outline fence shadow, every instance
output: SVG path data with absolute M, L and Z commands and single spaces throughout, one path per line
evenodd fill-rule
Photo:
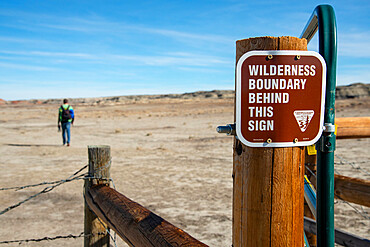
M 6 143 L 2 145 L 4 145 L 18 147 L 56 147 L 61 146 L 63 145 L 53 144 L 16 144 Z

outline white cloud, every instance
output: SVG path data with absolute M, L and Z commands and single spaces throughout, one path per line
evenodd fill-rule
M 96 15 L 84 18 L 76 17 L 68 17 L 43 14 L 42 15 L 19 11 L 0 11 L 0 16 L 6 16 L 10 18 L 18 19 L 23 21 L 18 21 L 3 23 L 0 24 L 1 25 L 13 28 L 34 31 L 45 31 L 46 29 L 57 30 L 61 30 L 75 32 L 82 32 L 95 34 L 98 33 L 109 33 L 109 35 L 120 35 L 128 33 L 140 33 L 155 34 L 167 37 L 186 43 L 198 41 L 216 43 L 229 44 L 233 44 L 235 40 L 233 38 L 206 33 L 197 33 L 185 32 L 180 30 L 166 29 L 149 26 L 119 22 L 110 21 Z
M 233 39 L 223 36 L 208 34 L 198 34 L 185 32 L 174 30 L 165 29 L 149 28 L 140 28 L 140 30 L 150 33 L 158 34 L 176 39 L 177 40 L 191 39 L 192 40 L 198 40 L 217 43 L 222 43 L 229 44 L 234 42 L 234 39 Z
M 370 58 L 370 32 L 359 32 L 343 33 L 339 32 L 338 35 L 338 55 L 343 56 L 354 57 L 358 58 L 362 57 L 366 57 Z
M 20 38 L 5 36 L 0 36 L 0 41 L 4 42 L 17 43 L 28 43 L 39 44 L 43 42 L 46 42 L 43 40 L 37 39 L 39 40 L 34 39 Z
M 53 62 L 72 62 L 58 59 L 63 58 L 75 58 L 82 59 L 85 61 L 90 61 L 98 63 L 121 63 L 125 61 L 129 61 L 144 65 L 157 66 L 169 66 L 173 65 L 192 66 L 200 66 L 204 67 L 207 66 L 224 65 L 232 67 L 233 65 L 233 61 L 226 59 L 222 57 L 205 55 L 186 52 L 171 52 L 160 55 L 154 55 L 150 54 L 146 55 L 120 55 L 108 53 L 93 54 L 85 53 L 62 52 L 46 51 L 22 51 L 0 50 L 0 55 L 2 54 L 4 58 L 15 60 L 15 58 L 11 56 L 7 57 L 4 55 L 15 55 L 29 57 L 36 59 L 39 57 L 53 58 Z M 26 68 L 25 66 L 18 66 L 19 69 L 23 67 Z
M 28 65 L 16 64 L 10 63 L 0 62 L 0 67 L 11 69 L 23 70 L 32 71 L 49 71 L 56 70 L 56 68 L 48 67 L 38 66 Z
M 104 55 L 103 57 L 108 59 L 119 60 L 125 60 L 132 61 L 147 65 L 156 66 L 182 65 L 183 66 L 205 66 L 218 65 L 222 64 L 225 65 L 229 64 L 233 65 L 232 61 L 228 61 L 222 58 L 218 57 L 209 56 L 187 53 L 175 53 L 165 56 L 155 56 L 149 55 L 145 56 L 141 55 L 130 56 L 122 55 Z
M 201 73 L 224 73 L 224 71 L 220 71 L 219 69 L 213 69 L 202 67 L 203 68 L 195 67 L 197 68 L 191 67 L 179 67 L 180 70 L 185 71 Z
M 95 58 L 93 55 L 85 53 L 76 53 L 60 52 L 56 52 L 36 51 L 14 51 L 4 50 L 0 50 L 0 53 L 12 55 L 32 56 L 52 57 L 71 57 L 84 58 L 88 59 Z

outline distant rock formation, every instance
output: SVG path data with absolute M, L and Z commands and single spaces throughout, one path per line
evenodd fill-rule
M 176 99 L 182 99 L 186 100 L 197 99 L 233 99 L 235 95 L 234 90 L 214 90 L 212 91 L 200 91 L 188 93 L 180 94 L 172 94 L 150 95 L 141 95 L 119 96 L 106 97 L 86 98 L 76 98 L 70 99 L 70 104 L 95 105 L 105 105 L 122 104 L 140 102 L 142 103 L 157 99 L 161 100 Z M 336 89 L 336 99 L 342 99 L 365 98 L 370 96 L 370 84 L 359 83 L 355 83 L 347 86 L 338 86 Z M 63 99 L 55 99 L 39 100 L 35 99 L 31 100 L 25 100 L 7 101 L 0 99 L 0 105 L 11 104 L 11 105 L 26 104 L 30 105 L 35 104 L 61 104 Z
M 340 86 L 336 88 L 336 99 L 343 99 L 356 98 L 360 98 L 369 97 L 370 95 L 370 84 L 356 83 L 346 86 Z

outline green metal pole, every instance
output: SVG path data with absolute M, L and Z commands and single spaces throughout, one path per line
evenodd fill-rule
M 327 69 L 326 88 L 325 111 L 324 119 L 325 129 L 321 138 L 317 144 L 317 234 L 317 247 L 334 247 L 334 154 L 336 142 L 334 122 L 335 118 L 335 99 L 336 77 L 337 51 L 337 43 L 336 20 L 333 7 L 329 5 L 318 5 L 315 9 L 313 13 L 301 35 L 301 38 L 306 38 L 309 42 L 318 30 L 319 34 L 319 52 L 326 61 Z
M 324 123 L 326 127 L 321 138 L 318 143 L 317 162 L 317 247 L 334 247 L 335 236 L 334 235 L 334 154 L 336 143 L 336 138 L 334 134 L 335 129 L 334 125 L 335 115 L 335 99 L 336 77 L 337 51 L 337 46 L 336 23 L 334 11 L 331 5 L 320 5 L 314 10 L 317 14 L 318 18 L 319 46 L 319 53 L 324 57 L 327 67 L 326 93 Z

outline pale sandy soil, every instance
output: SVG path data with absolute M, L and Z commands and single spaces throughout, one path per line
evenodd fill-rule
M 109 144 L 112 149 L 112 162 L 111 175 L 118 191 L 145 206 L 198 239 L 211 246 L 231 246 L 232 202 L 232 138 L 215 132 L 217 126 L 233 122 L 233 99 L 157 99 L 148 102 L 97 106 L 75 105 L 76 121 L 72 129 L 72 147 L 63 147 L 61 137 L 56 126 L 58 105 L 31 105 L 27 106 L 15 105 L 0 106 L 0 170 L 0 188 L 24 185 L 67 178 L 77 170 L 87 164 L 87 145 Z M 22 205 L 0 216 L 0 241 L 48 237 L 71 234 L 78 235 L 83 231 L 83 212 L 84 202 L 82 194 L 83 180 L 78 180 L 65 184 Z M 336 172 L 345 175 L 370 180 L 370 138 L 369 139 L 338 140 L 336 154 L 347 162 L 341 163 L 336 157 Z M 370 239 L 370 209 L 355 206 L 364 216 L 360 214 L 343 202 L 337 202 L 335 206 L 336 227 Z M 370 116 L 369 99 L 338 101 L 337 116 Z M 18 191 L 0 191 L 0 211 L 44 189 L 42 186 Z M 25 246 L 83 246 L 83 238 L 21 244 Z M 126 246 L 122 241 L 118 239 L 118 246 Z M 2 246 L 18 246 L 17 242 Z M 348 162 L 353 162 L 353 168 Z

